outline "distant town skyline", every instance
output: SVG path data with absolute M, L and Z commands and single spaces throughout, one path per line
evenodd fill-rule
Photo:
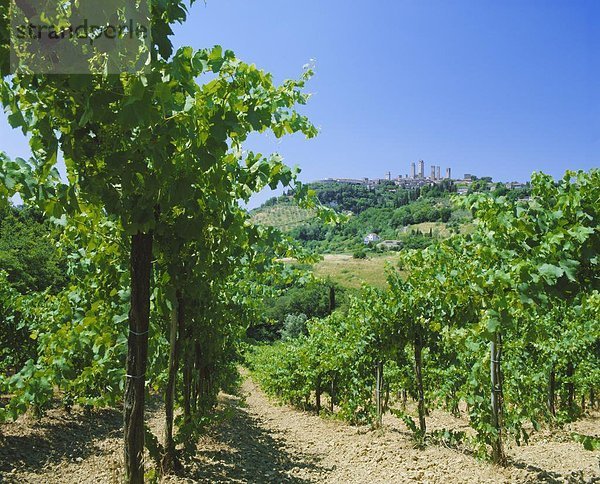
M 398 174 L 391 170 L 384 173 L 384 176 L 365 176 L 353 178 L 351 177 L 329 177 L 322 179 L 308 181 L 310 182 L 329 181 L 333 180 L 358 181 L 362 182 L 367 181 L 379 181 L 416 180 L 431 181 L 452 180 L 456 181 L 465 180 L 470 180 L 474 177 L 479 178 L 490 178 L 495 181 L 505 183 L 513 182 L 520 183 L 526 182 L 529 180 L 505 179 L 495 179 L 491 176 L 486 174 L 478 174 L 474 172 L 461 174 L 454 171 L 452 167 L 434 163 L 429 163 L 423 160 L 409 162 L 409 173 L 404 173 L 401 168 Z M 426 174 L 426 167 L 429 167 L 429 175 Z

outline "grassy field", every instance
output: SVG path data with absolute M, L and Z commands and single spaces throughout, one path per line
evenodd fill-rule
M 434 237 L 439 238 L 446 238 L 452 235 L 451 231 L 448 227 L 446 223 L 440 222 L 422 222 L 424 223 L 414 224 L 409 226 L 404 229 L 403 233 L 409 233 L 413 230 L 417 231 L 417 230 L 426 235 L 429 234 L 430 229 Z M 473 223 L 462 223 L 459 228 L 459 233 L 464 234 L 472 233 L 475 227 Z
M 314 274 L 321 277 L 328 277 L 342 285 L 349 288 L 360 288 L 363 282 L 378 287 L 383 288 L 387 286 L 385 268 L 388 263 L 394 267 L 398 259 L 398 253 L 390 252 L 385 254 L 370 256 L 366 259 L 356 259 L 347 254 L 325 254 L 323 260 L 314 265 Z
M 305 223 L 314 218 L 314 214 L 310 211 L 291 204 L 278 204 L 273 206 L 262 207 L 252 213 L 252 218 L 254 222 L 261 225 L 274 227 L 283 231 L 288 231 L 299 225 Z

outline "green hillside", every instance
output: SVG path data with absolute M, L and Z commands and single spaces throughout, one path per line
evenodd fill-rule
M 333 227 L 324 224 L 309 211 L 294 206 L 289 194 L 273 198 L 251 213 L 255 222 L 285 231 L 307 248 L 323 254 L 352 253 L 359 250 L 376 251 L 381 249 L 398 250 L 405 248 L 425 248 L 436 239 L 444 238 L 456 233 L 465 233 L 472 230 L 472 217 L 469 211 L 456 208 L 452 202 L 452 195 L 457 192 L 457 186 L 452 180 L 444 180 L 439 184 L 411 188 L 398 187 L 393 181 L 384 181 L 371 186 L 336 182 L 318 182 L 309 184 L 322 204 L 350 216 L 344 223 Z M 493 191 L 515 198 L 527 196 L 527 189 L 517 189 L 509 191 L 501 184 L 494 185 L 488 181 L 471 184 L 469 191 Z M 366 248 L 364 242 L 365 235 L 376 233 L 380 239 Z
M 253 221 L 261 225 L 274 227 L 285 232 L 292 230 L 294 228 L 308 223 L 314 219 L 314 213 L 309 210 L 298 207 L 283 197 L 279 202 L 271 205 L 265 205 L 251 212 Z

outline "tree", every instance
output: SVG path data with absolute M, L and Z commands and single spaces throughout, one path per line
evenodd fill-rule
M 301 313 L 299 314 L 288 314 L 285 319 L 281 333 L 282 339 L 287 339 L 296 338 L 306 333 L 306 323 L 307 319 L 306 315 Z
M 9 0 L 0 0 L 0 78 L 7 76 L 9 71 L 10 63 L 10 38 L 9 27 L 10 23 L 9 12 Z
M 29 209 L 21 209 L 8 206 L 0 209 L 0 266 L 8 275 L 9 280 L 13 287 L 22 293 L 43 291 L 47 289 L 56 292 L 64 286 L 66 281 L 66 261 L 60 256 L 56 247 L 59 233 L 56 227 L 42 218 L 41 214 Z

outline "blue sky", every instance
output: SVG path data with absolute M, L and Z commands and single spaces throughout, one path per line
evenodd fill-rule
M 600 0 L 468 0 L 383 0 L 375 2 L 330 0 L 252 0 L 211 0 L 195 2 L 187 23 L 176 28 L 175 44 L 200 48 L 218 44 L 235 51 L 239 58 L 272 72 L 277 80 L 299 75 L 304 64 L 315 58 L 316 75 L 307 88 L 314 96 L 304 111 L 322 131 L 317 139 L 307 141 L 297 136 L 276 140 L 266 135 L 254 136 L 247 147 L 265 152 L 279 151 L 289 164 L 302 166 L 304 181 L 330 177 L 383 177 L 388 170 L 394 175 L 409 173 L 409 162 L 424 159 L 427 165 L 451 166 L 454 174 L 472 173 L 504 180 L 526 180 L 535 169 L 559 176 L 567 169 L 589 169 L 600 164 Z M 0 148 L 14 156 L 27 156 L 27 145 L 20 134 L 9 129 L 3 116 L 0 122 Z

